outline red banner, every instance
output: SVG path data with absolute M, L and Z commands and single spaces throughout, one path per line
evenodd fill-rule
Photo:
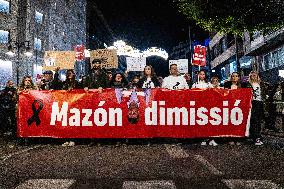
M 217 89 L 212 89 L 202 90 L 198 89 L 180 90 L 152 89 L 151 91 L 134 93 L 127 91 L 120 93 L 113 89 L 105 89 L 102 94 L 95 90 L 90 90 L 88 93 L 83 90 L 65 91 L 38 91 L 34 90 L 27 93 L 23 93 L 19 95 L 18 118 L 18 136 L 23 137 L 45 137 L 68 138 L 139 138 L 162 137 L 188 138 L 205 137 L 222 137 L 226 136 L 239 137 L 248 136 L 250 114 L 252 93 L 250 89 L 239 89 L 235 90 Z
M 194 52 L 193 56 L 192 65 L 202 66 L 206 66 L 206 48 L 205 46 L 197 45 L 195 46 L 194 47 Z
M 85 50 L 84 45 L 76 45 L 75 48 L 75 55 L 76 61 L 83 61 L 85 59 L 85 55 L 84 50 Z

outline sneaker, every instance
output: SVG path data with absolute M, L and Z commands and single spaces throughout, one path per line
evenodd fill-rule
M 68 145 L 68 146 L 73 147 L 71 146 L 75 146 L 75 142 L 71 141 L 70 141 Z
M 261 138 L 257 138 L 255 142 L 256 147 L 257 146 L 259 146 L 263 145 L 263 142 L 259 139 Z
M 217 146 L 218 144 L 213 140 L 212 139 L 209 143 L 210 146 Z
M 236 142 L 237 147 L 238 146 L 241 146 L 241 143 L 240 142 Z
M 201 144 L 201 146 L 206 146 L 207 145 L 207 141 L 202 141 Z
M 235 143 L 236 142 L 233 141 L 229 142 L 229 145 L 235 145 Z
M 69 142 L 66 142 L 61 145 L 65 147 L 68 146 L 69 146 Z

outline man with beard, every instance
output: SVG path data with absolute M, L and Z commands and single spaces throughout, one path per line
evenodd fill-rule
M 100 92 L 103 88 L 107 88 L 108 86 L 108 82 L 107 75 L 104 69 L 101 68 L 101 60 L 99 59 L 94 59 L 91 63 L 91 69 L 89 74 L 86 79 L 86 81 L 83 85 L 84 89 L 86 90 L 90 88 L 91 89 L 99 89 Z

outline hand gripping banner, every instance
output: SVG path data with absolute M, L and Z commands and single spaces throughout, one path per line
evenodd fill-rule
M 148 89 L 145 91 L 136 91 L 117 89 L 105 89 L 102 94 L 95 90 L 90 90 L 88 93 L 83 90 L 63 91 L 38 91 L 34 90 L 27 93 L 23 93 L 19 95 L 18 116 L 18 137 L 43 137 L 66 138 L 145 138 L 162 137 L 185 138 L 214 137 L 243 137 L 248 136 L 252 94 L 251 89 L 239 89 L 235 90 L 217 89 L 210 89 L 204 90 L 198 89 L 178 90 L 156 89 Z

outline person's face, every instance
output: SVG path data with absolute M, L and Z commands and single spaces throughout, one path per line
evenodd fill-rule
M 239 75 L 237 73 L 233 73 L 231 76 L 231 81 L 234 82 L 238 82 L 239 80 Z
M 100 64 L 96 63 L 94 64 L 92 64 L 92 68 L 91 69 L 95 70 L 99 70 L 100 68 Z
M 131 103 L 130 103 L 128 111 L 128 117 L 131 118 L 138 118 L 139 114 L 139 110 L 137 104 L 133 102 Z
M 24 83 L 25 86 L 30 86 L 31 84 L 31 78 L 25 78 Z
M 257 73 L 251 73 L 251 79 L 255 81 L 259 78 L 258 77 Z
M 198 75 L 200 80 L 203 80 L 201 81 L 205 80 L 206 74 L 205 76 L 205 72 L 201 71 Z
M 152 75 L 151 74 L 151 67 L 147 66 L 146 66 L 144 70 L 146 76 Z
M 13 81 L 8 81 L 7 83 L 7 87 L 13 87 L 14 85 Z
M 138 83 L 139 82 L 139 78 L 137 77 L 136 76 L 133 80 L 133 83 Z
M 219 81 L 217 78 L 213 78 L 211 82 L 213 86 L 214 85 L 216 85 L 220 82 Z
M 121 82 L 122 81 L 122 77 L 121 74 L 116 74 L 115 79 L 116 82 Z
M 171 75 L 178 75 L 178 70 L 176 65 L 172 65 L 170 68 Z
M 75 74 L 73 72 L 69 71 L 67 73 L 67 78 L 72 79 L 73 78 Z
M 189 74 L 185 74 L 184 77 L 188 82 L 189 80 L 190 82 L 191 78 Z
M 52 74 L 44 74 L 43 76 L 46 81 L 48 81 L 52 80 Z
M 112 73 L 108 73 L 108 77 L 110 81 L 112 77 Z

